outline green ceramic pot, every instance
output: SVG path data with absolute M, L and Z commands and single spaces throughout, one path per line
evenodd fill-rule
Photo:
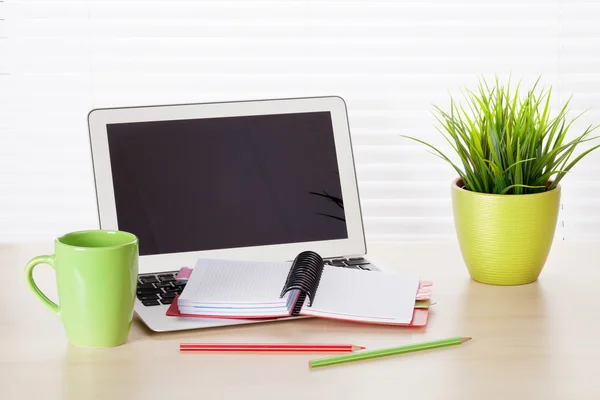
M 554 237 L 559 210 L 561 189 L 559 184 L 554 190 L 541 193 L 521 195 L 503 195 L 479 193 L 463 189 L 463 182 L 456 178 L 451 187 L 453 211 L 456 233 L 464 261 L 472 279 L 484 283 L 498 285 L 518 285 L 530 283 L 537 280 L 546 262 Z

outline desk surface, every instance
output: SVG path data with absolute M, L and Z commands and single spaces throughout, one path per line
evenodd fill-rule
M 480 284 L 469 279 L 456 245 L 420 245 L 375 244 L 370 247 L 370 255 L 398 272 L 418 272 L 422 278 L 434 280 L 434 301 L 427 329 L 412 329 L 374 326 L 310 319 L 163 334 L 150 333 L 136 318 L 127 344 L 113 349 L 97 350 L 74 348 L 68 344 L 60 323 L 26 289 L 23 273 L 24 263 L 34 255 L 52 252 L 48 246 L 0 246 L 0 262 L 4 284 L 0 294 L 3 311 L 0 317 L 0 392 L 9 394 L 1 398 L 94 399 L 206 398 L 271 398 L 300 399 L 325 398 L 364 399 L 403 394 L 412 399 L 489 399 L 522 398 L 533 399 L 600 399 L 600 385 L 597 380 L 600 369 L 600 318 L 596 312 L 600 282 L 600 246 L 593 244 L 570 245 L 558 243 L 552 250 L 548 263 L 538 282 L 520 287 L 497 287 Z M 289 354 L 178 354 L 178 344 L 183 341 L 349 342 L 373 348 L 393 346 L 454 336 L 472 336 L 473 340 L 460 346 L 310 370 L 306 361 L 322 355 Z M 36 274 L 43 289 L 53 295 L 53 274 L 43 266 Z

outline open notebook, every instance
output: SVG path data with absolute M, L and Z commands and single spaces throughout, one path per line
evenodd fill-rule
M 324 265 L 320 255 L 307 251 L 302 253 L 292 262 L 250 262 L 199 258 L 181 294 L 167 315 L 190 316 L 213 318 L 233 318 L 252 319 L 279 318 L 297 315 L 330 318 L 361 322 L 400 325 L 410 325 L 415 311 L 415 301 L 420 283 L 418 277 L 342 268 Z M 179 309 L 174 314 L 173 308 Z

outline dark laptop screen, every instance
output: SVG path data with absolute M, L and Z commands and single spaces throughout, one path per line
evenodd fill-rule
M 347 238 L 347 234 L 330 112 L 311 112 L 291 114 L 109 124 L 107 130 L 118 223 L 118 228 L 136 234 L 140 240 L 140 254 L 144 255 L 338 239 Z

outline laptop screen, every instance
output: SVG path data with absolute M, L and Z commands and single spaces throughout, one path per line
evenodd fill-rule
M 342 239 L 348 238 L 330 112 L 308 112 L 303 113 L 109 124 L 107 130 L 118 225 L 118 229 L 134 233 L 140 240 L 140 255 L 146 255 Z

